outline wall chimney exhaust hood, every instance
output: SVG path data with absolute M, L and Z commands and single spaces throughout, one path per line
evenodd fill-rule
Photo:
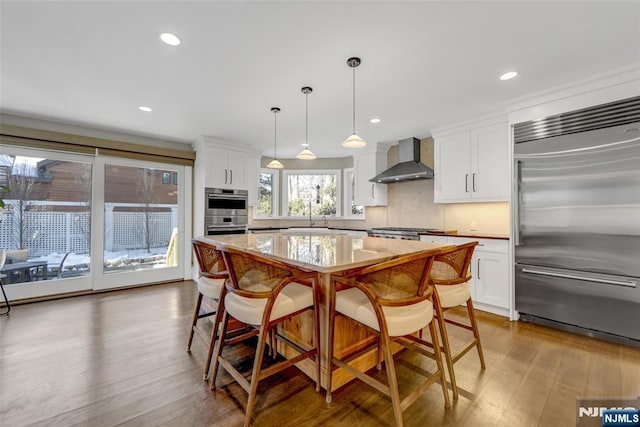
M 404 181 L 422 179 L 433 179 L 434 175 L 434 171 L 426 165 L 420 162 L 420 140 L 416 138 L 410 138 L 399 141 L 399 163 L 386 170 L 369 180 L 370 182 L 383 183 L 387 184 Z

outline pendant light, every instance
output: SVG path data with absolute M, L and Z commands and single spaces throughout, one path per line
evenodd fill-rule
M 303 144 L 304 149 L 296 156 L 298 159 L 307 160 L 312 160 L 318 157 L 309 149 L 308 138 L 308 95 L 314 90 L 310 87 L 305 86 L 301 90 L 302 93 L 305 94 L 306 99 L 305 116 L 305 144 Z
M 281 169 L 284 167 L 282 163 L 277 160 L 277 122 L 276 118 L 279 111 L 280 113 L 280 108 L 276 107 L 272 107 L 270 111 L 274 113 L 274 159 L 265 167 L 273 169 Z
M 348 148 L 360 148 L 366 146 L 366 142 L 360 137 L 356 134 L 355 127 L 355 68 L 359 66 L 361 62 L 360 58 L 356 57 L 352 57 L 347 60 L 347 65 L 352 68 L 353 72 L 353 131 L 352 135 L 343 142 L 341 146 Z

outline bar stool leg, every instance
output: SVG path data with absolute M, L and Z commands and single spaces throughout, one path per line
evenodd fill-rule
M 328 306 L 329 323 L 328 338 L 327 376 L 326 393 L 325 399 L 327 403 L 331 403 L 332 399 L 331 395 L 332 387 L 333 356 L 334 346 L 334 338 L 335 322 L 336 314 L 335 307 L 336 291 L 333 281 L 330 285 L 328 300 L 329 305 Z
M 197 303 L 196 301 L 195 310 L 193 316 L 191 327 L 188 339 L 186 351 L 190 352 L 192 342 L 194 335 L 194 328 L 196 325 L 198 318 L 199 312 L 201 305 L 203 297 L 203 295 L 199 292 L 198 291 Z
M 478 353 L 482 369 L 486 369 L 480 337 L 479 331 L 476 319 L 472 301 L 470 298 L 467 302 L 467 310 L 469 315 L 472 328 L 473 332 L 476 342 L 476 346 Z
M 452 389 L 453 399 L 455 402 L 459 397 L 453 364 L 454 364 L 451 353 L 450 344 L 448 339 L 448 335 L 445 322 L 444 314 L 438 301 L 434 306 L 436 310 L 436 317 L 440 334 L 443 343 L 442 346 L 446 362 Z
M 446 378 L 442 361 L 440 346 L 438 340 L 438 336 L 437 332 L 436 327 L 433 321 L 429 325 L 436 363 L 439 371 L 441 379 L 440 380 L 442 386 L 443 394 L 445 402 L 445 409 L 451 409 L 451 404 L 449 398 L 448 391 L 446 383 Z
M 251 379 L 248 401 L 246 410 L 244 426 L 249 427 L 255 404 L 257 390 L 262 362 L 263 360 L 266 341 L 269 335 L 269 331 L 263 329 L 260 332 L 256 349 L 256 353 L 254 363 Z
M 316 392 L 320 392 L 321 386 L 321 365 L 320 322 L 320 305 L 318 287 L 317 289 L 318 283 L 317 278 L 313 283 L 312 287 L 313 291 L 314 309 L 313 307 L 314 315 L 314 332 L 315 336 L 316 356 L 315 354 L 316 362 Z
M 394 412 L 395 425 L 398 427 L 403 427 L 403 420 L 401 403 L 399 394 L 398 385 L 393 357 L 390 346 L 390 340 L 386 331 L 380 333 L 380 343 L 384 357 L 386 372 L 387 370 L 388 384 Z M 383 327 L 382 329 L 387 329 Z
M 1 313 L 0 314 L 1 315 L 8 315 L 11 309 L 11 307 L 8 299 L 4 289 L 4 284 L 2 279 L 0 279 L 0 289 L 2 292 L 7 310 L 5 312 Z

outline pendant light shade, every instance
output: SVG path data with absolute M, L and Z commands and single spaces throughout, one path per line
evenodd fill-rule
M 273 159 L 272 161 L 268 163 L 266 167 L 268 168 L 275 169 L 280 169 L 284 168 L 283 164 L 276 159 Z
M 359 66 L 361 62 L 360 58 L 352 57 L 347 60 L 347 65 L 352 68 L 353 72 L 353 130 L 352 135 L 343 142 L 341 146 L 348 148 L 360 148 L 366 146 L 366 142 L 362 138 L 356 134 L 355 123 L 355 112 L 356 108 L 355 103 L 355 68 Z
M 280 112 L 280 108 L 276 107 L 272 107 L 270 111 L 274 113 L 274 159 L 265 167 L 273 169 L 281 169 L 284 167 L 282 163 L 277 160 L 277 121 L 276 117 L 278 112 Z
M 307 160 L 312 160 L 318 157 L 309 149 L 308 136 L 308 95 L 314 90 L 310 87 L 303 87 L 301 90 L 302 93 L 305 94 L 306 99 L 305 114 L 305 144 L 303 144 L 304 149 L 296 156 L 298 159 Z

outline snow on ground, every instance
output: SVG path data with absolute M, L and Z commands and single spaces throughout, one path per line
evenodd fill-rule
M 145 249 L 120 251 L 115 252 L 109 251 L 105 251 L 104 259 L 108 269 L 112 268 L 117 269 L 131 265 L 152 264 L 156 267 L 165 265 L 166 246 L 158 248 L 151 248 L 151 252 L 147 252 Z M 64 261 L 64 270 L 84 271 L 89 269 L 90 262 L 90 258 L 89 254 L 82 254 L 70 253 Z M 65 254 L 54 252 L 45 256 L 29 258 L 29 261 L 47 261 L 49 270 L 57 270 Z

